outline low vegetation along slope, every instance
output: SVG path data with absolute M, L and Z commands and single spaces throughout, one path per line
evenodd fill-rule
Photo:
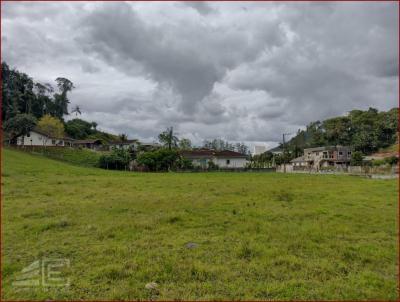
M 257 299 L 374 299 L 379 300 L 396 299 L 396 242 L 397 185 L 395 180 L 375 180 L 346 176 L 298 175 L 243 173 L 153 174 L 105 171 L 100 169 L 79 167 L 16 151 L 3 150 L 2 190 L 3 194 L 3 263 L 2 267 L 3 299 L 158 299 L 162 300 Z M 70 267 L 61 272 L 70 278 L 70 286 L 64 289 L 20 288 L 12 284 L 23 268 L 42 258 L 65 258 L 70 260 Z
M 33 154 L 59 160 L 76 165 L 90 167 L 98 167 L 100 158 L 102 153 L 92 150 L 84 148 L 83 149 L 71 148 L 58 147 L 32 146 L 25 147 L 18 149 L 19 151 L 28 152 Z

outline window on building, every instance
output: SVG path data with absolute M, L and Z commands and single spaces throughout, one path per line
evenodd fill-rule
M 230 160 L 228 158 L 226 161 L 226 165 L 229 165 L 230 164 Z
M 348 151 L 348 152 L 349 157 L 352 153 L 351 151 Z
M 53 139 L 52 142 L 53 146 L 54 145 L 56 144 L 56 140 Z
M 27 133 L 27 137 L 30 137 L 30 133 Z
M 343 155 L 343 152 L 339 151 L 339 155 Z

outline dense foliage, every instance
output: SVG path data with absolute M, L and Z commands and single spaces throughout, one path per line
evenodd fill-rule
M 114 149 L 108 154 L 103 154 L 99 159 L 99 165 L 101 168 L 115 170 L 127 170 L 129 166 L 129 163 L 131 159 L 131 155 L 128 150 L 120 149 Z
M 138 164 L 147 168 L 151 171 L 167 171 L 177 166 L 180 158 L 178 151 L 175 150 L 163 149 L 153 151 L 145 152 L 138 155 L 137 160 Z
M 88 122 L 78 118 L 65 122 L 64 117 L 69 114 L 68 106 L 70 102 L 68 96 L 74 87 L 73 83 L 68 79 L 61 77 L 56 78 L 56 87 L 48 83 L 43 84 L 35 81 L 25 73 L 10 68 L 4 61 L 1 65 L 2 79 L 2 117 L 4 124 L 4 129 L 10 137 L 11 143 L 15 143 L 15 138 L 29 132 L 36 124 L 36 120 L 46 116 L 51 116 L 60 120 L 64 123 L 65 131 L 68 136 L 75 139 L 101 139 L 103 142 L 117 139 L 118 138 L 114 135 L 96 130 L 97 123 L 93 122 Z M 81 109 L 77 104 L 70 113 L 81 114 Z
M 10 68 L 4 61 L 1 65 L 2 79 L 2 119 L 5 121 L 21 113 L 31 114 L 37 118 L 39 118 L 47 114 L 62 119 L 64 115 L 68 114 L 68 105 L 70 102 L 68 98 L 68 94 L 74 87 L 72 82 L 65 78 L 60 77 L 56 79 L 56 90 L 51 84 L 47 83 L 43 84 L 38 82 L 34 82 L 33 79 L 26 74 Z
M 16 139 L 20 136 L 25 135 L 34 128 L 37 122 L 37 120 L 33 115 L 29 114 L 18 114 L 14 116 L 5 121 L 3 125 L 4 129 L 8 134 L 10 142 L 14 145 L 16 143 Z
M 398 124 L 398 108 L 394 108 L 386 112 L 380 112 L 376 109 L 370 107 L 367 111 L 357 110 L 353 110 L 349 112 L 347 116 L 335 117 L 322 122 L 318 121 L 310 123 L 305 130 L 299 130 L 296 136 L 288 142 L 287 148 L 294 157 L 299 156 L 302 152 L 304 148 L 320 146 L 337 145 L 346 145 L 351 146 L 355 151 L 360 151 L 364 154 L 369 154 L 378 150 L 389 146 L 395 143 L 397 138 Z
M 117 140 L 118 136 L 97 130 L 97 123 L 93 122 L 88 122 L 78 118 L 74 119 L 70 120 L 65 123 L 65 131 L 68 136 L 75 139 L 99 139 L 103 141 L 103 143 L 110 141 Z
M 62 122 L 58 119 L 49 115 L 45 115 L 38 121 L 37 126 L 38 130 L 39 130 L 51 137 L 63 137 L 64 135 L 64 126 Z M 43 142 L 46 143 L 47 138 L 45 137 Z
M 238 152 L 242 154 L 249 154 L 250 152 L 248 146 L 243 143 L 233 143 L 226 141 L 222 139 L 214 139 L 212 140 L 205 140 L 203 143 L 203 147 L 208 149 L 217 150 L 227 150 L 234 151 Z
M 358 166 L 362 165 L 363 161 L 363 154 L 359 151 L 354 151 L 352 154 L 351 161 L 351 165 L 354 166 Z
M 159 134 L 158 138 L 161 143 L 170 150 L 177 147 L 179 139 L 174 135 L 173 128 L 171 127 L 169 128 L 167 128 L 166 131 L 163 132 Z

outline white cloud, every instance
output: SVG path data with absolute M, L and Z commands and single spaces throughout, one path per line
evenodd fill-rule
M 71 94 L 72 103 L 80 105 L 84 112 L 83 117 L 97 122 L 102 129 L 148 140 L 155 139 L 158 133 L 168 126 L 174 126 L 178 133 L 198 143 L 205 139 L 219 137 L 235 141 L 246 141 L 251 145 L 264 143 L 269 146 L 280 140 L 281 132 L 294 132 L 309 122 L 344 113 L 355 108 L 377 107 L 382 110 L 397 106 L 398 96 L 398 16 L 396 3 L 336 3 L 211 2 L 207 3 L 155 2 L 86 2 L 2 2 L 2 60 L 42 82 L 54 82 L 55 77 L 62 76 L 71 79 L 77 88 Z

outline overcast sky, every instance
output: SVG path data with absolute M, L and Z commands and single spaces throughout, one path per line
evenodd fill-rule
M 180 137 L 186 137 L 199 144 L 205 139 L 222 138 L 232 141 L 243 141 L 251 144 L 265 144 L 269 147 L 275 146 L 284 132 L 295 132 L 312 121 L 343 114 L 352 109 L 365 109 L 372 106 L 384 111 L 398 105 L 398 4 L 393 2 L 377 3 L 346 2 L 342 3 L 202 2 L 91 2 L 2 2 L 2 57 L 10 66 L 27 73 L 37 81 L 54 83 L 55 78 L 61 76 L 69 79 L 77 86 L 70 96 L 72 107 L 77 104 L 83 109 L 82 118 L 100 124 L 98 128 L 115 133 L 127 133 L 129 137 L 151 141 L 166 127 L 173 125 Z

